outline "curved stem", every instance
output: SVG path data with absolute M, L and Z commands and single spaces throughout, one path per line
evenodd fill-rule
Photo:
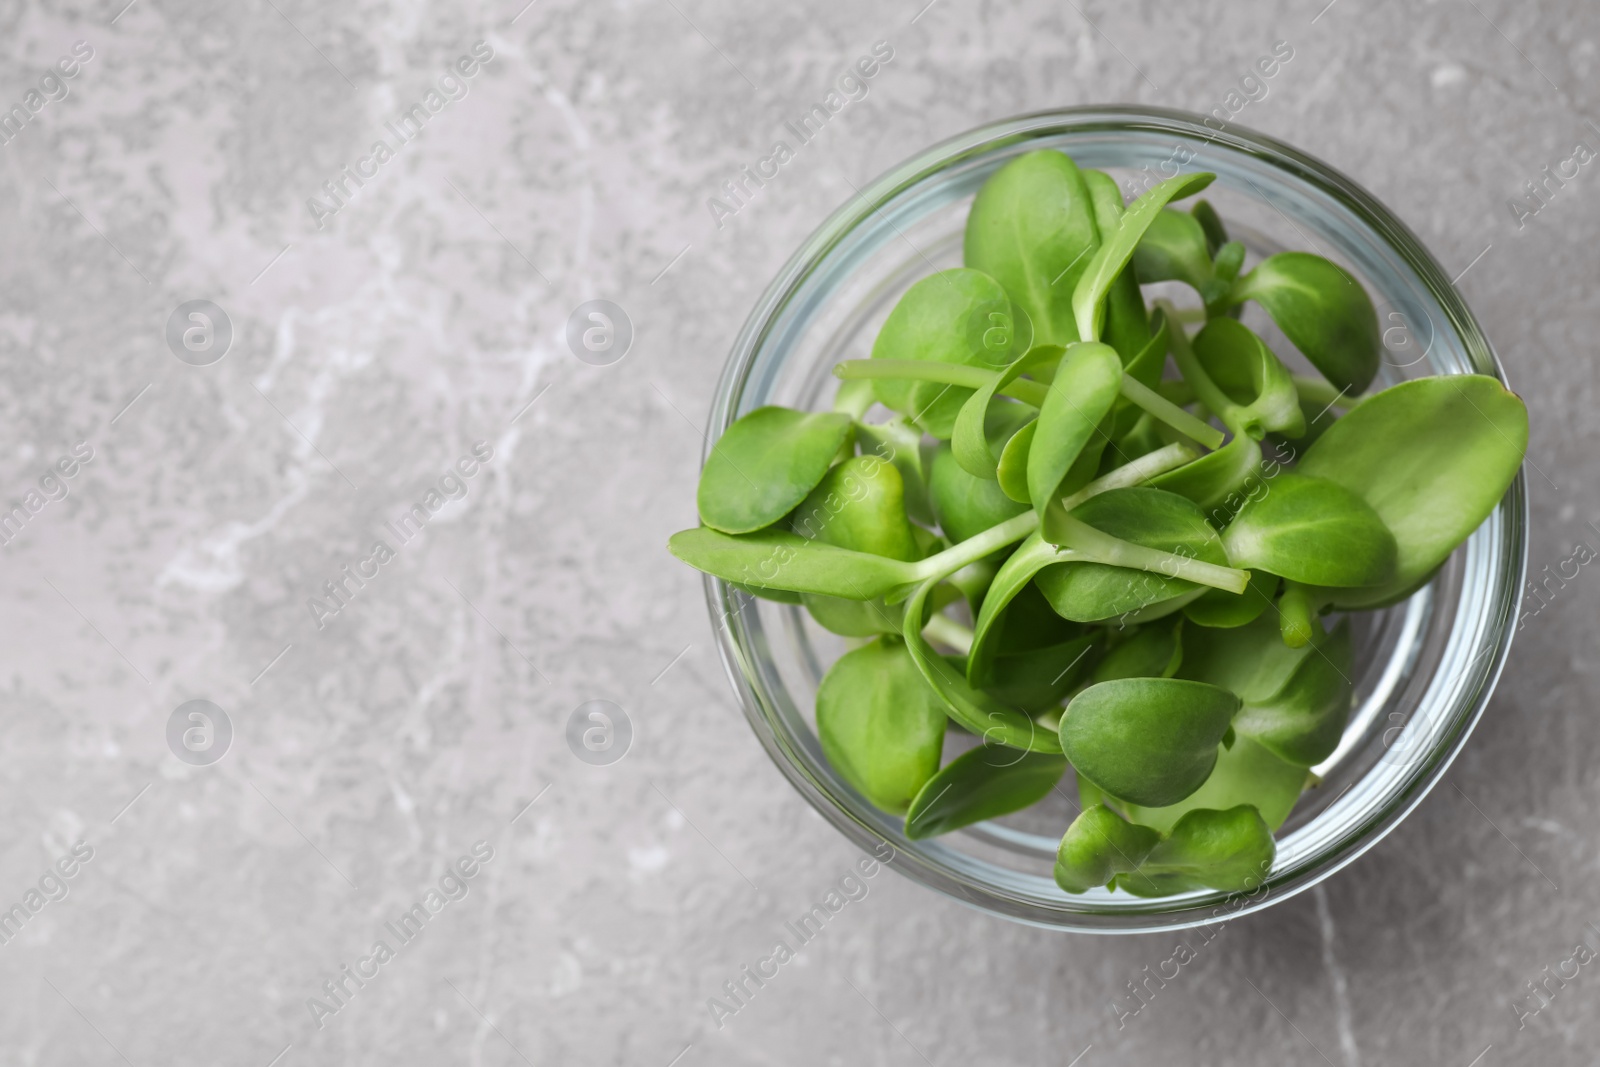
M 969 628 L 941 613 L 935 612 L 922 629 L 925 635 L 951 648 L 961 655 L 965 655 L 970 651 L 974 638 L 974 632 Z
M 912 580 L 920 582 L 932 578 L 943 578 L 1001 548 L 1026 537 L 1036 529 L 1038 524 L 1037 513 L 1029 510 L 910 566 L 915 575 Z
M 1223 433 L 1171 402 L 1125 373 L 1121 383 L 1121 394 L 1153 417 L 1211 450 L 1221 447 L 1226 438 Z M 1182 335 L 1182 327 L 1173 327 L 1173 336 Z
M 934 361 L 882 359 L 841 360 L 834 368 L 834 375 L 845 380 L 868 379 L 892 379 L 926 381 L 977 389 L 990 385 L 997 373 L 980 367 Z M 1041 407 L 1048 392 L 1047 384 L 1018 378 L 997 391 L 1036 407 Z
M 1191 346 L 1186 333 L 1182 328 L 1173 328 L 1169 334 L 1172 354 L 1183 378 L 1193 389 L 1200 402 L 1213 411 L 1230 427 L 1239 426 L 1242 409 L 1224 394 L 1201 365 Z M 1165 301 L 1157 301 L 1157 307 L 1171 308 Z
M 1194 558 L 1145 547 L 1114 537 L 1068 515 L 1057 516 L 1070 549 L 1094 561 L 1116 566 L 1160 573 L 1165 577 L 1181 579 L 1239 594 L 1247 588 L 1250 572 L 1208 563 Z
M 1175 442 L 1138 458 L 1089 483 L 1076 492 L 1061 499 L 1064 510 L 1070 511 L 1089 498 L 1110 490 L 1140 485 L 1161 474 L 1193 461 L 1200 454 L 1181 442 Z

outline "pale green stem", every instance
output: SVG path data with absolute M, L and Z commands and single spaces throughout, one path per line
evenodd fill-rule
M 1026 537 L 1037 528 L 1038 520 L 1036 512 L 1029 510 L 910 566 L 913 582 L 921 582 L 931 578 L 943 578 L 1001 548 Z
M 833 411 L 849 414 L 853 419 L 859 422 L 874 403 L 875 399 L 870 384 L 865 382 L 844 382 L 837 391 L 833 405 Z
M 976 389 L 992 384 L 996 373 L 977 367 L 931 361 L 878 359 L 843 361 L 835 366 L 834 374 L 844 380 L 872 378 L 930 381 Z M 1123 374 L 1120 390 L 1122 395 L 1155 418 L 1210 449 L 1217 449 L 1225 440 L 1224 434 L 1175 405 L 1128 375 Z M 1000 392 L 1036 407 L 1043 407 L 1050 386 L 1042 383 L 1018 378 L 1000 388 Z
M 1061 502 L 1064 509 L 1069 511 L 1093 496 L 1114 489 L 1139 485 L 1161 474 L 1186 464 L 1198 458 L 1198 453 L 1182 442 L 1174 442 L 1134 460 L 1089 483 L 1076 492 L 1063 498 Z
M 1121 394 L 1153 417 L 1211 450 L 1221 447 L 1226 438 L 1222 432 L 1202 421 L 1128 375 L 1124 373 L 1121 384 Z M 1173 334 L 1182 334 L 1181 328 L 1174 327 Z
M 940 613 L 934 613 L 923 628 L 925 635 L 949 647 L 961 655 L 969 654 L 974 638 L 974 631 L 958 622 Z
M 929 381 L 975 389 L 991 384 L 996 372 L 979 367 L 931 361 L 884 359 L 844 360 L 834 367 L 834 374 L 844 380 L 867 379 L 891 379 Z M 1048 391 L 1047 384 L 1019 378 L 998 391 L 1036 407 L 1042 406 Z
M 1172 355 L 1184 379 L 1195 392 L 1200 402 L 1221 415 L 1224 421 L 1232 425 L 1229 417 L 1238 407 L 1216 385 L 1201 365 L 1191 346 L 1186 332 L 1179 327 L 1169 332 Z M 1163 308 L 1170 317 L 1173 313 L 1170 305 L 1163 301 L 1157 301 L 1157 306 Z
M 1348 396 L 1344 390 L 1338 390 L 1322 379 L 1292 374 L 1292 380 L 1299 394 L 1306 402 L 1324 409 L 1331 407 L 1341 409 L 1349 409 L 1359 402 L 1358 398 Z
M 1068 515 L 1061 517 L 1069 549 L 1104 564 L 1160 573 L 1169 578 L 1181 579 L 1239 594 L 1243 593 L 1249 582 L 1250 572 L 1207 563 L 1200 560 L 1134 544 L 1109 535 Z

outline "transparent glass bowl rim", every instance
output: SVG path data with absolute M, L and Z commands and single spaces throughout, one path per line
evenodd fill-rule
M 1283 142 L 1231 124 L 1218 131 L 1197 114 L 1169 109 L 1093 106 L 1024 114 L 978 127 L 930 147 L 869 183 L 814 231 L 784 265 L 756 303 L 735 342 L 713 398 L 702 461 L 735 418 L 753 366 L 786 309 L 831 251 L 885 204 L 953 166 L 1017 144 L 1073 132 L 1143 131 L 1206 141 L 1250 155 L 1340 201 L 1406 262 L 1441 305 L 1476 372 L 1505 381 L 1503 369 L 1472 313 L 1449 278 L 1418 238 L 1369 192 L 1332 167 Z M 1473 663 L 1474 675 L 1450 711 L 1448 727 L 1400 792 L 1351 828 L 1311 866 L 1285 876 L 1275 872 L 1252 892 L 1165 909 L 1150 901 L 1139 912 L 1091 913 L 1041 908 L 954 873 L 908 851 L 899 850 L 889 865 L 915 880 L 979 910 L 1037 927 L 1095 933 L 1135 933 L 1177 929 L 1235 918 L 1282 901 L 1323 881 L 1381 841 L 1426 797 L 1461 751 L 1491 697 L 1509 653 L 1516 615 L 1513 608 L 1491 622 L 1492 652 Z M 728 623 L 728 587 L 707 575 L 703 582 L 723 664 L 752 729 L 783 774 L 818 812 L 861 848 L 882 857 L 895 846 L 841 805 L 799 760 L 769 714 L 740 658 L 758 653 L 743 644 L 741 626 Z M 1519 591 L 1525 582 L 1528 514 L 1525 478 L 1520 472 L 1497 510 L 1507 535 L 1490 568 L 1484 568 L 1504 605 L 1506 589 Z

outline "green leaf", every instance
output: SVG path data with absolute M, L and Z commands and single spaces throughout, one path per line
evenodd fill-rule
M 1092 661 L 1090 653 L 1100 636 L 1058 616 L 1024 574 L 1019 587 L 1013 570 L 996 596 L 987 616 L 983 616 L 981 637 L 976 629 L 968 658 L 968 681 L 1006 703 L 1032 713 L 1059 708 L 1066 695 L 1074 689 Z
M 1066 760 L 1060 755 L 1018 751 L 1014 749 L 980 746 L 955 759 L 927 781 L 910 805 L 905 822 L 905 835 L 912 840 L 923 839 L 1028 808 L 1050 794 L 1066 770 Z
M 1362 590 L 1341 590 L 1330 594 L 1335 607 L 1352 609 L 1384 605 L 1426 580 L 1496 507 L 1519 470 L 1528 444 L 1528 416 L 1522 400 L 1491 377 L 1475 375 L 1449 375 L 1406 381 L 1367 398 L 1337 421 L 1307 450 L 1298 469 L 1305 474 L 1332 480 L 1364 498 L 1394 535 L 1399 556 L 1394 575 L 1380 585 Z
M 1040 513 L 1061 491 L 1067 475 L 1096 434 L 1120 393 L 1123 374 L 1120 358 L 1108 345 L 1085 342 L 1068 347 L 1052 381 L 1033 434 L 1027 464 L 1027 480 L 1030 502 Z M 1092 466 L 1082 480 L 1087 482 L 1094 472 Z
M 1079 338 L 1085 341 L 1098 340 L 1105 312 L 1104 303 L 1107 292 L 1116 278 L 1127 265 L 1143 235 L 1164 206 L 1170 201 L 1200 191 L 1216 177 L 1208 172 L 1178 176 L 1158 183 L 1126 209 L 1115 232 L 1101 235 L 1101 243 L 1073 290 L 1072 308 Z
M 1181 281 L 1199 292 L 1212 277 L 1212 256 L 1202 224 L 1191 214 L 1164 207 L 1154 219 L 1135 250 L 1133 264 L 1141 283 L 1149 284 L 1164 281 Z
M 1108 883 L 1115 877 L 1134 871 L 1160 840 L 1155 831 L 1129 823 L 1101 804 L 1084 809 L 1068 828 L 1058 848 L 1054 872 L 1056 883 L 1068 893 L 1080 893 Z
M 789 520 L 790 528 L 810 540 L 908 562 L 921 558 L 905 508 L 903 481 L 896 467 L 875 456 L 853 456 L 830 469 L 812 492 L 794 510 Z
M 789 518 L 790 529 L 804 537 L 843 548 L 909 562 L 924 557 L 917 533 L 906 514 L 902 477 L 897 467 L 875 455 L 852 457 L 836 465 Z M 804 593 L 800 597 L 811 616 L 828 631 L 845 636 L 859 637 L 900 633 L 904 622 L 898 605 L 887 604 L 881 597 L 865 601 Z
M 960 542 L 1028 510 L 1027 504 L 1014 501 L 1005 494 L 997 481 L 975 477 L 959 465 L 949 444 L 941 444 L 932 460 L 929 485 L 934 509 L 940 527 L 952 542 Z
M 1062 562 L 1039 571 L 1035 581 L 1059 615 L 1080 622 L 1095 622 L 1143 612 L 1142 619 L 1177 610 L 1200 594 L 1204 587 L 1170 573 L 1154 572 L 1096 562 Z M 1105 534 L 1133 544 L 1220 566 L 1229 565 L 1222 542 L 1196 506 L 1184 498 L 1148 486 L 1110 490 L 1088 499 L 1073 509 L 1072 516 Z
M 1174 493 L 1192 501 L 1209 516 L 1216 527 L 1226 524 L 1256 486 L 1263 484 L 1262 475 L 1263 459 L 1259 443 L 1247 434 L 1237 432 L 1223 448 L 1202 456 L 1188 464 L 1151 480 L 1150 487 Z
M 1173 327 L 1164 309 L 1158 308 L 1152 314 L 1149 321 L 1152 334 L 1144 346 L 1125 366 L 1125 372 L 1136 381 L 1154 390 L 1162 378 L 1170 343 L 1170 331 Z
M 1164 833 L 1169 833 L 1178 820 L 1191 811 L 1204 809 L 1225 810 L 1245 803 L 1255 807 L 1270 830 L 1275 831 L 1284 823 L 1302 793 L 1308 776 L 1306 767 L 1288 763 L 1248 737 L 1238 736 L 1231 747 L 1219 747 L 1216 766 L 1198 791 L 1176 804 L 1164 807 L 1144 807 L 1121 802 L 1117 805 L 1131 821 Z
M 729 582 L 732 587 L 750 596 L 775 602 L 798 605 L 802 603 L 802 598 L 801 594 L 788 590 L 746 586 L 736 582 Z
M 1217 628 L 1236 628 L 1252 622 L 1271 606 L 1280 578 L 1265 571 L 1251 571 L 1250 583 L 1243 595 L 1217 589 L 1208 590 L 1199 598 L 1185 605 L 1182 610 L 1186 618 L 1201 626 Z
M 1282 760 L 1305 768 L 1316 765 L 1333 753 L 1342 738 L 1351 707 L 1353 658 L 1349 619 L 1342 619 L 1330 633 L 1316 637 L 1280 689 L 1263 699 L 1247 701 L 1233 724 L 1240 736 L 1251 737 Z
M 1036 343 L 1064 344 L 1079 340 L 1070 309 L 1073 290 L 1099 240 L 1092 204 L 1081 172 L 1070 158 L 1058 151 L 1046 150 L 1022 154 L 991 175 L 979 190 L 968 216 L 964 244 L 964 264 L 994 277 L 1032 321 Z
M 902 477 L 907 515 L 914 521 L 931 525 L 934 520 L 928 489 L 928 464 L 930 456 L 922 447 L 923 435 L 921 430 L 903 416 L 880 423 L 857 423 L 856 434 L 863 454 L 872 454 L 893 463 Z M 864 386 L 870 395 L 871 381 L 858 380 L 850 384 Z
M 1106 294 L 1105 319 L 1102 340 L 1116 350 L 1126 367 L 1130 367 L 1133 361 L 1151 340 L 1151 323 L 1133 266 L 1130 262 L 1116 275 Z M 1114 233 L 1120 225 L 1125 208 L 1121 192 L 1114 178 L 1099 170 L 1084 170 L 1083 175 L 1094 210 L 1098 232 L 1102 235 Z
M 938 579 L 934 577 L 920 585 L 906 603 L 904 637 L 907 647 L 924 678 L 937 695 L 949 717 L 967 730 L 982 737 L 987 745 L 1006 745 L 1037 752 L 1060 753 L 1060 742 L 1055 734 L 1041 727 L 1023 712 L 969 685 L 963 674 L 935 651 L 922 635 L 920 623 L 912 622 L 922 618 L 926 601 Z
M 1378 371 L 1381 342 L 1376 311 L 1363 285 L 1347 271 L 1321 256 L 1303 252 L 1286 252 L 1267 257 L 1234 286 L 1229 301 L 1234 304 L 1253 299 L 1261 305 L 1288 339 L 1333 384 L 1355 396 L 1366 389 Z
M 1190 213 L 1200 224 L 1204 232 L 1208 256 L 1216 256 L 1222 246 L 1228 243 L 1228 237 L 1225 225 L 1213 206 L 1206 199 L 1201 199 L 1191 207 Z
M 1154 808 L 1175 803 L 1197 790 L 1211 773 L 1223 737 L 1240 705 L 1239 698 L 1226 690 L 1194 681 L 1159 678 L 1128 678 L 1094 684 L 1073 698 L 1059 724 L 1062 749 L 1078 773 L 1114 797 Z
M 1276 851 L 1271 832 L 1254 806 L 1242 805 L 1224 811 L 1208 810 L 1191 811 L 1178 820 L 1167 837 L 1150 850 L 1135 875 L 1118 877 L 1117 887 L 1137 896 L 1162 896 L 1204 889 L 1239 893 L 1257 888 L 1268 875 Z
M 990 584 L 974 626 L 974 640 L 968 655 L 967 678 L 975 685 L 985 685 L 991 675 L 991 666 L 1006 633 L 1001 623 L 1007 608 L 1041 569 L 1057 561 L 1063 555 L 1058 547 L 1043 540 L 1036 530 L 1004 562 Z
M 1038 426 L 1037 419 L 1024 425 L 1008 439 L 1002 450 L 997 467 L 997 483 L 1008 498 L 1026 505 L 1030 504 L 1027 475 L 1032 442 Z
M 950 443 L 956 458 L 964 470 L 977 477 L 995 480 L 998 460 L 995 447 L 1001 446 L 1024 424 L 1038 414 L 1030 408 L 1017 403 L 992 404 L 995 394 L 1023 374 L 1052 366 L 1060 360 L 1064 350 L 1058 346 L 1042 345 L 1034 348 L 974 392 L 963 405 L 954 425 Z
M 698 511 L 703 524 L 726 533 L 747 533 L 772 525 L 793 510 L 822 479 L 852 432 L 853 422 L 848 414 L 830 413 L 809 414 L 770 405 L 751 412 L 734 422 L 716 443 L 701 473 L 697 495 Z
M 1110 649 L 1097 664 L 1091 676 L 1091 684 L 1126 678 L 1170 678 L 1177 672 L 1183 653 L 1178 627 L 1162 624 L 1148 624 L 1139 628 L 1134 634 Z
M 919 580 L 920 572 L 914 564 L 815 542 L 788 531 L 766 530 L 734 536 L 704 526 L 675 533 L 667 544 L 673 555 L 704 573 L 754 589 L 775 589 L 864 600 L 880 597 Z
M 872 359 L 930 361 L 998 370 L 1010 364 L 1030 346 L 1031 326 L 1017 316 L 999 281 L 977 270 L 956 268 L 925 277 L 910 287 L 892 310 L 873 344 Z M 874 391 L 880 403 L 909 417 L 921 428 L 936 438 L 949 439 L 959 411 L 972 392 L 968 389 L 938 382 L 893 378 L 874 379 Z
M 832 766 L 876 807 L 895 814 L 905 812 L 920 790 L 938 771 L 947 720 L 900 640 L 880 638 L 837 659 L 824 678 L 816 696 L 817 732 L 823 751 Z
M 1221 317 L 1210 320 L 1192 340 L 1193 351 L 1211 381 L 1238 409 L 1236 413 L 1217 411 L 1229 425 L 1241 425 L 1250 436 L 1260 439 L 1270 430 L 1296 438 L 1305 432 L 1305 417 L 1300 408 L 1298 392 L 1288 371 L 1263 341 L 1250 329 L 1232 318 Z
M 1358 494 L 1331 480 L 1285 470 L 1272 480 L 1263 494 L 1246 502 L 1223 534 L 1223 543 L 1234 566 L 1270 572 L 1299 583 L 1345 587 L 1375 585 L 1395 574 L 1397 542 L 1378 514 Z
M 1186 655 L 1180 668 L 1180 676 L 1230 690 L 1247 703 L 1264 701 L 1283 689 L 1296 669 L 1312 651 L 1310 647 L 1288 648 L 1279 638 L 1279 624 L 1275 613 L 1268 613 L 1245 626 L 1229 629 L 1189 626 L 1185 634 Z
M 1100 638 L 1097 634 L 1086 634 L 1042 648 L 1019 650 L 1008 642 L 1003 642 L 988 669 L 988 676 L 983 685 L 984 690 L 1006 703 L 1031 713 L 1058 709 L 1067 694 L 1076 688 L 1090 661 L 1090 654 Z
M 881 634 L 898 635 L 903 627 L 902 604 L 888 604 L 882 597 L 864 601 L 812 594 L 799 594 L 800 600 L 811 617 L 822 627 L 832 633 L 848 637 L 868 637 Z

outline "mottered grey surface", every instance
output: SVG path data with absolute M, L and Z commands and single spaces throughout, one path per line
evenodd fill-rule
M 119 0 L 0 4 L 0 368 L 0 492 L 15 517 L 1 538 L 0 907 L 23 909 L 0 949 L 0 1065 L 671 1064 L 1591 1064 L 1600 1035 L 1600 916 L 1595 649 L 1597 527 L 1595 242 L 1600 239 L 1600 10 L 1585 2 L 999 3 L 957 0 L 767 6 L 720 0 L 377 2 Z M 1364 183 L 1408 221 L 1460 283 L 1531 409 L 1532 573 L 1543 579 L 1497 694 L 1463 757 L 1421 809 L 1371 853 L 1321 887 L 1209 935 L 1053 936 L 979 915 L 888 872 L 848 882 L 861 858 L 795 795 L 746 728 L 717 661 L 698 577 L 666 556 L 666 536 L 689 524 L 708 399 L 734 334 L 766 281 L 812 228 L 873 176 L 938 139 L 1018 112 L 1102 101 L 1207 110 L 1301 145 Z M 820 934 L 740 1002 L 723 991 L 840 881 L 854 889 Z M 741 204 L 721 188 L 784 141 L 793 149 L 776 177 Z M 613 720 L 612 747 L 594 756 L 568 723 L 591 700 Z M 833 89 L 840 112 L 804 146 L 783 128 Z M 589 300 L 621 307 L 633 335 L 583 338 Z M 1294 52 L 1270 80 L 1245 80 L 1280 40 Z M 878 47 L 875 76 L 839 86 Z

